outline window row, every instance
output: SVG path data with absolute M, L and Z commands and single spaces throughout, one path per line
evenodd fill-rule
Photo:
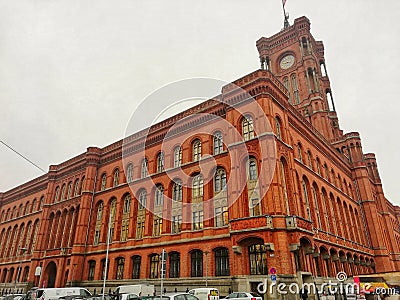
M 229 249 L 221 247 L 210 252 L 197 249 L 190 252 L 185 257 L 183 262 L 182 257 L 180 252 L 174 251 L 168 253 L 165 273 L 165 277 L 169 278 L 192 277 L 217 276 L 230 276 L 230 262 Z M 149 278 L 151 279 L 160 278 L 161 268 L 161 259 L 160 254 L 154 253 L 146 257 L 135 255 L 128 260 L 124 257 L 118 257 L 114 260 L 108 262 L 115 265 L 108 264 L 107 271 L 107 279 L 114 279 L 118 280 L 127 279 L 140 279 Z M 248 255 L 248 273 L 251 275 L 268 275 L 267 258 L 267 247 L 263 244 L 253 244 L 247 247 L 246 251 Z M 94 260 L 90 260 L 88 263 L 87 280 L 91 281 L 104 279 L 105 271 L 106 259 L 102 259 L 99 264 Z M 208 265 L 208 274 L 205 274 L 206 264 Z M 188 265 L 189 267 L 182 268 L 182 265 Z M 114 274 L 110 274 L 110 270 L 114 270 Z
M 344 238 L 356 242 L 360 244 L 367 245 L 366 234 L 361 215 L 361 210 L 354 205 L 354 207 L 338 197 L 335 198 L 332 193 L 328 194 L 324 187 L 320 189 L 314 181 L 311 185 L 305 175 L 300 179 L 296 172 L 297 184 L 299 189 L 298 193 L 301 201 L 300 206 L 302 217 L 312 222 L 314 227 L 318 229 Z
M 81 180 L 77 178 L 74 182 L 70 181 L 69 180 L 68 184 L 64 183 L 60 188 L 59 184 L 55 189 L 54 198 L 53 203 L 57 203 L 63 201 L 68 200 L 74 197 L 81 195 L 83 188 L 84 190 L 85 181 L 85 177 L 83 176 Z
M 354 199 L 354 196 L 351 184 L 346 182 L 346 178 L 342 180 L 340 174 L 336 174 L 332 167 L 330 170 L 326 162 L 322 164 L 319 158 L 317 157 L 314 159 L 310 150 L 306 150 L 308 151 L 304 153 L 301 143 L 297 143 L 297 154 L 296 156 L 298 160 L 312 170 L 349 196 L 350 198 Z
M 14 228 L 3 229 L 0 235 L 0 257 L 4 258 L 13 257 L 20 257 L 24 255 L 29 255 L 33 253 L 33 252 L 37 237 L 39 228 L 39 219 L 34 222 L 30 221 L 26 225 L 23 222 L 19 227 L 14 225 Z
M 104 214 L 105 204 L 101 199 L 94 205 L 97 212 L 96 220 L 92 222 L 93 234 L 93 246 L 106 241 L 107 229 L 110 222 L 110 241 L 125 241 L 129 238 L 141 239 L 150 232 L 155 236 L 159 236 L 163 233 L 179 233 L 183 230 L 201 230 L 204 226 L 204 181 L 201 173 L 192 177 L 190 188 L 184 188 L 181 180 L 175 179 L 167 196 L 174 201 L 168 203 L 168 208 L 164 207 L 164 198 L 166 194 L 163 184 L 156 184 L 150 200 L 149 193 L 146 189 L 142 188 L 136 193 L 137 207 L 133 211 L 132 215 L 130 214 L 132 203 L 131 195 L 126 193 L 117 205 L 117 198 L 111 198 L 106 207 L 108 211 Z M 224 168 L 218 167 L 214 173 L 212 206 L 213 214 L 213 223 L 215 227 L 223 227 L 228 225 L 229 219 L 228 208 L 227 175 Z M 258 183 L 258 169 L 257 160 L 252 157 L 247 164 L 247 188 L 249 203 L 249 216 L 258 216 L 262 214 L 260 192 Z M 183 224 L 183 202 L 191 203 L 190 219 Z M 169 220 L 163 224 L 163 214 L 168 212 L 170 215 Z M 154 214 L 146 214 L 146 207 L 152 207 Z M 183 201 L 183 195 L 188 197 L 187 201 Z M 133 225 L 132 219 L 136 221 Z
M 245 115 L 241 122 L 242 136 L 245 142 L 254 138 L 255 134 L 253 122 L 253 118 L 249 115 Z M 102 173 L 99 190 L 104 190 L 109 187 L 116 187 L 119 183 L 119 170 L 117 167 L 113 172 L 111 185 L 108 181 L 108 177 L 107 173 Z M 217 130 L 213 135 L 213 155 L 221 154 L 224 150 L 223 133 Z M 202 143 L 200 139 L 195 139 L 191 144 L 191 162 L 195 162 L 200 160 L 203 154 L 202 149 Z M 159 173 L 165 170 L 166 165 L 164 152 L 159 152 L 155 159 L 155 165 L 153 171 L 154 173 Z M 182 146 L 178 146 L 173 149 L 173 159 L 170 166 L 174 168 L 182 166 Z M 137 178 L 145 178 L 152 172 L 149 168 L 149 162 L 148 158 L 143 158 L 140 165 L 140 170 Z M 126 168 L 126 181 L 129 183 L 134 180 L 134 171 L 133 164 L 129 163 Z
M 44 196 L 41 196 L 41 197 L 38 203 L 37 198 L 33 199 L 32 203 L 29 201 L 26 202 L 25 205 L 21 203 L 18 208 L 15 205 L 12 209 L 8 207 L 7 211 L 4 209 L 2 210 L 0 219 L 2 223 L 3 222 L 13 219 L 39 211 L 42 209 L 44 202 Z

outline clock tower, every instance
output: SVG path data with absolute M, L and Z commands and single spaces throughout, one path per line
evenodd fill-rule
M 341 136 L 342 132 L 339 127 L 328 76 L 325 63 L 323 43 L 314 39 L 310 32 L 310 21 L 305 17 L 300 17 L 294 21 L 294 24 L 285 28 L 278 33 L 268 38 L 263 37 L 257 41 L 256 45 L 258 49 L 260 58 L 261 68 L 271 72 L 282 82 L 289 92 L 289 102 L 322 134 L 328 141 Z

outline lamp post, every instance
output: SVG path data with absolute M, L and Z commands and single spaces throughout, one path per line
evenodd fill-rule
M 17 278 L 18 279 L 20 283 L 19 277 L 21 273 L 22 269 L 22 260 L 24 253 L 28 250 L 25 248 L 18 248 L 17 253 L 19 249 L 20 251 L 21 249 L 21 257 L 18 269 L 17 268 L 17 273 L 15 279 L 14 285 L 14 289 L 13 294 L 16 293 Z
M 208 285 L 208 261 L 207 256 L 208 258 L 209 251 L 204 251 L 205 257 L 206 275 L 205 273 L 205 284 L 207 288 Z

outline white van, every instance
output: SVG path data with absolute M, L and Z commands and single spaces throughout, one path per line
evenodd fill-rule
M 91 294 L 87 289 L 79 287 L 69 287 L 67 288 L 41 288 L 34 291 L 34 295 L 33 299 L 40 300 L 57 300 L 61 297 L 70 296 L 80 296 L 83 298 L 91 297 Z
M 153 296 L 155 290 L 154 285 L 150 284 L 138 284 L 134 285 L 128 285 L 118 286 L 115 290 L 115 294 L 119 295 L 122 294 L 135 294 L 140 297 L 143 296 Z
M 189 291 L 189 293 L 195 296 L 201 300 L 219 300 L 219 292 L 217 288 L 197 288 Z

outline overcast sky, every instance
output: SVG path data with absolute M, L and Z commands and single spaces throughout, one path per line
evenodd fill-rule
M 57 164 L 85 151 L 88 146 L 103 147 L 124 137 L 125 128 L 136 106 L 149 94 L 166 84 L 185 78 L 204 77 L 232 81 L 259 68 L 258 53 L 254 43 L 262 36 L 269 36 L 279 31 L 283 24 L 281 0 L 204 0 L 200 1 L 188 0 L 73 1 L 69 0 L 33 1 L 10 1 L 0 1 L 0 140 L 7 143 L 47 171 L 50 164 Z M 346 132 L 359 131 L 363 141 L 363 151 L 376 153 L 386 197 L 396 204 L 400 204 L 399 174 L 400 166 L 398 122 L 400 114 L 399 81 L 400 59 L 400 1 L 392 0 L 287 0 L 286 8 L 290 15 L 291 24 L 295 18 L 305 15 L 311 20 L 311 32 L 315 38 L 324 42 L 326 63 L 341 128 Z M 0 143 L 0 191 L 6 191 L 43 173 Z

